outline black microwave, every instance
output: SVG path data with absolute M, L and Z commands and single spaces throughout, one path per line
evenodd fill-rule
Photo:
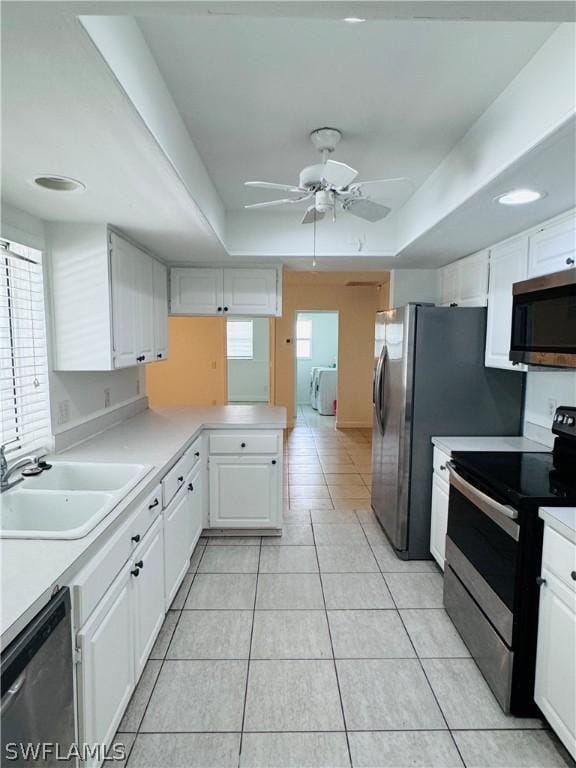
M 576 368 L 576 267 L 520 282 L 513 284 L 513 296 L 511 341 L 509 359 L 515 363 L 525 363 L 531 365 L 564 368 Z

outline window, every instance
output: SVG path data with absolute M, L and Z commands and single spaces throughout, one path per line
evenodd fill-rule
M 36 250 L 0 240 L 0 443 L 5 446 L 7 455 L 26 452 L 48 445 L 51 439 L 46 341 L 42 263 L 42 254 Z
M 249 360 L 253 359 L 253 321 L 227 320 L 227 355 L 228 359 L 245 359 Z
M 296 355 L 298 359 L 311 359 L 312 328 L 312 320 L 298 319 L 296 327 Z

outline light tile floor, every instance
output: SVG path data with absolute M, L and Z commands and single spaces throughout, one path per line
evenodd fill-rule
M 442 607 L 442 575 L 432 563 L 407 564 L 397 559 L 378 526 L 364 495 L 350 497 L 346 506 L 330 488 L 368 488 L 367 476 L 355 471 L 354 450 L 369 451 L 369 432 L 360 430 L 335 431 L 330 417 L 311 418 L 309 427 L 303 413 L 296 428 L 287 435 L 287 492 L 293 487 L 328 488 L 329 499 L 297 496 L 298 504 L 288 498 L 282 539 L 241 538 L 201 540 L 192 559 L 189 572 L 169 612 L 117 736 L 130 750 L 127 768 L 458 768 L 555 768 L 572 765 L 564 750 L 542 722 L 504 716 Z M 321 466 L 328 451 L 352 472 L 314 470 L 314 483 L 307 486 L 302 464 L 291 460 L 300 455 Z

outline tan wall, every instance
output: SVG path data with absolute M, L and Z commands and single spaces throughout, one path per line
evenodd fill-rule
M 169 343 L 169 358 L 165 362 L 157 363 L 146 366 L 146 388 L 151 407 L 174 405 L 219 405 L 226 403 L 226 375 L 225 318 L 181 317 L 170 317 L 168 325 Z
M 295 315 L 298 311 L 331 310 L 339 313 L 338 427 L 353 427 L 370 426 L 372 422 L 371 389 L 373 364 L 374 322 L 375 312 L 381 307 L 387 306 L 388 286 L 388 273 L 284 272 L 283 317 L 276 320 L 275 365 L 274 403 L 288 408 L 289 419 L 294 420 L 295 402 L 295 368 L 294 349 Z M 381 288 L 374 284 L 354 287 L 345 284 L 349 282 L 381 282 Z

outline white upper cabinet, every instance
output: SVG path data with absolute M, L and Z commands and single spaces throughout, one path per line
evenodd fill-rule
M 455 262 L 444 267 L 440 271 L 440 303 L 447 306 L 451 305 L 466 306 L 485 306 L 487 302 L 488 278 L 488 251 L 483 251 Z
M 279 271 L 273 268 L 260 269 L 242 268 L 171 268 L 171 287 L 170 310 L 171 314 L 191 315 L 230 315 L 273 316 L 281 314 L 281 284 Z
M 168 279 L 167 268 L 159 262 L 153 260 L 153 307 L 154 317 L 153 321 L 154 335 L 154 352 L 156 360 L 162 360 L 167 358 L 168 353 Z
M 491 249 L 490 255 L 490 272 L 485 359 L 485 366 L 517 370 L 526 370 L 524 365 L 513 365 L 509 358 L 512 311 L 512 287 L 514 283 L 524 280 L 527 276 L 528 254 L 528 236 L 521 236 Z
M 132 366 L 165 358 L 167 354 L 167 285 L 166 268 L 137 246 L 100 224 L 59 224 L 48 224 L 50 284 L 54 335 L 54 368 L 63 371 L 101 371 Z
M 172 268 L 170 272 L 171 276 L 171 302 L 170 306 L 171 314 L 213 315 L 223 313 L 224 300 L 223 291 L 223 269 L 185 268 Z
M 541 228 L 530 237 L 528 268 L 528 277 L 535 277 L 574 267 L 576 263 L 576 218 L 573 212 L 569 217 L 564 218 Z

